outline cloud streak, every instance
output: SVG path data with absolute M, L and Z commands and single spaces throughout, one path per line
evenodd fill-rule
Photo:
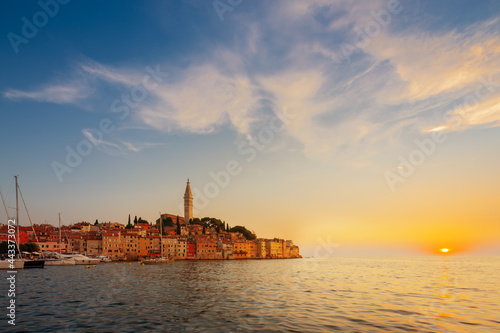
M 14 89 L 10 89 L 4 92 L 4 97 L 8 99 L 17 100 L 34 100 L 40 102 L 45 102 L 57 104 L 74 104 L 88 97 L 93 90 L 83 85 L 75 83 L 69 83 L 71 84 L 59 85 L 50 85 L 37 90 L 29 91 L 23 91 Z
M 500 36 L 498 32 L 498 19 L 475 23 L 460 31 L 452 30 L 436 33 L 421 31 L 413 27 L 399 31 L 386 27 L 364 48 L 359 50 L 348 64 L 342 62 L 343 54 L 339 44 L 352 41 L 353 36 L 373 18 L 373 12 L 385 8 L 388 2 L 362 2 L 340 1 L 333 4 L 329 1 L 287 1 L 270 4 L 259 25 L 252 24 L 252 19 L 236 13 L 241 26 L 250 27 L 249 31 L 237 30 L 243 40 L 211 50 L 203 60 L 191 60 L 188 66 L 168 65 L 176 74 L 150 93 L 149 97 L 134 110 L 131 118 L 134 122 L 123 126 L 146 126 L 154 130 L 170 132 L 175 131 L 203 134 L 212 133 L 223 127 L 230 127 L 247 139 L 265 122 L 272 109 L 288 111 L 297 116 L 287 127 L 288 135 L 302 144 L 304 152 L 310 156 L 328 156 L 350 148 L 370 151 L 373 144 L 380 142 L 390 143 L 409 128 L 416 132 L 424 132 L 443 125 L 442 114 L 454 114 L 453 102 L 462 100 L 477 84 L 479 79 L 491 74 L 495 78 L 500 77 Z M 42 102 L 78 104 L 92 93 L 96 79 L 112 86 L 133 86 L 140 83 L 142 69 L 135 68 L 113 68 L 90 60 L 77 68 L 85 78 L 78 85 L 71 81 L 66 85 L 48 85 L 33 91 L 8 90 L 4 94 L 5 98 L 16 100 L 30 99 Z M 498 126 L 500 119 L 500 96 L 493 93 L 491 97 L 462 112 L 463 122 L 460 130 L 479 125 Z M 122 142 L 120 148 L 138 152 L 142 147 Z M 116 148 L 117 143 L 108 143 L 109 147 Z

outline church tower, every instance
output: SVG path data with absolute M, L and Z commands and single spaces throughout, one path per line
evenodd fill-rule
M 190 185 L 189 179 L 188 178 L 184 197 L 184 222 L 185 224 L 189 224 L 190 219 L 194 218 L 193 217 L 193 198 L 191 190 Z

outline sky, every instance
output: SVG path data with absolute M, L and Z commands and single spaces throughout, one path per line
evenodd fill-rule
M 194 215 L 217 217 L 232 226 L 243 225 L 261 237 L 292 239 L 306 256 L 354 255 L 435 255 L 441 247 L 451 248 L 449 253 L 500 256 L 500 1 L 419 0 L 381 1 L 259 1 L 255 0 L 177 1 L 41 1 L 1 1 L 0 17 L 0 188 L 7 202 L 9 216 L 16 215 L 13 176 L 17 175 L 32 222 L 57 224 L 59 212 L 65 225 L 82 221 L 110 221 L 126 223 L 130 214 L 153 222 L 160 213 L 183 214 L 182 198 L 188 177 L 194 194 Z M 30 225 L 26 213 L 20 214 L 20 225 Z M 7 217 L 2 206 L 0 216 Z

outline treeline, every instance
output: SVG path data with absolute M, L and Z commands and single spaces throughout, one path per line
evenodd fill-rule
M 19 246 L 20 251 L 23 252 L 28 252 L 32 253 L 33 252 L 39 252 L 40 250 L 38 244 L 34 243 L 24 243 Z M 8 253 L 8 243 L 7 241 L 3 241 L 1 242 L 0 243 L 0 254 L 4 254 Z M 18 252 L 16 247 L 16 253 Z
M 242 226 L 238 226 L 230 227 L 226 222 L 216 218 L 210 217 L 205 217 L 201 218 L 196 218 L 190 219 L 189 224 L 194 225 L 201 225 L 203 228 L 203 234 L 206 234 L 206 230 L 211 228 L 215 229 L 218 234 L 223 231 L 230 232 L 238 232 L 244 235 L 247 240 L 253 240 L 257 238 L 257 236 L 254 231 L 249 231 L 246 227 Z M 178 215 L 175 222 L 170 216 L 166 217 L 161 216 L 161 219 L 163 234 L 166 234 L 166 227 L 177 227 L 176 233 L 180 236 L 181 231 Z M 148 221 L 144 220 L 140 217 L 135 216 L 132 225 L 131 216 L 129 213 L 128 222 L 125 229 L 133 229 L 135 224 L 140 223 L 149 223 Z M 98 225 L 98 220 L 96 220 L 95 225 Z
M 194 218 L 189 221 L 189 224 L 194 225 L 199 225 L 203 227 L 202 233 L 206 235 L 206 230 L 212 228 L 218 233 L 223 231 L 230 232 L 239 232 L 244 235 L 245 239 L 252 240 L 257 237 L 254 231 L 247 230 L 244 226 L 240 226 L 230 227 L 228 223 L 219 219 L 211 217 L 204 217 L 202 218 Z M 180 234 L 179 216 L 175 222 L 171 217 L 167 217 L 162 219 L 163 227 L 172 227 L 177 225 L 178 229 L 176 234 Z
M 131 217 L 129 213 L 128 222 L 125 228 L 128 229 L 133 229 L 135 224 L 140 223 L 150 223 L 146 220 L 143 220 L 140 216 L 138 219 L 136 215 L 135 217 L 132 225 L 131 221 Z M 96 221 L 97 223 L 97 220 Z

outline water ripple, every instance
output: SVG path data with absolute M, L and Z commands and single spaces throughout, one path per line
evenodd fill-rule
M 43 332 L 106 332 L 113 331 L 134 332 L 138 331 L 187 332 L 253 331 L 262 332 L 500 332 L 498 319 L 500 293 L 496 285 L 500 271 L 499 258 L 330 258 L 326 259 L 177 262 L 173 265 L 141 266 L 137 264 L 100 264 L 94 268 L 49 266 L 42 270 L 19 271 L 17 282 L 17 328 L 24 331 Z M 5 294 L 5 283 L 0 291 Z

